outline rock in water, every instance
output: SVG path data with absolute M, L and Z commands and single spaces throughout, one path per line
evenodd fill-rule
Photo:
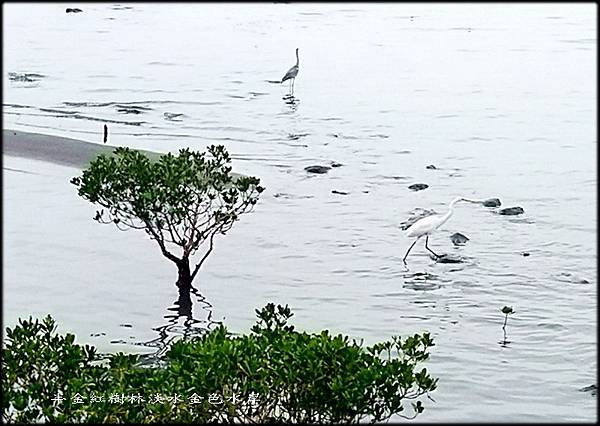
M 594 396 L 597 394 L 597 385 L 593 384 L 580 389 L 579 390 L 579 391 L 586 392 L 591 392 L 591 395 Z
M 431 164 L 427 166 L 426 165 L 426 169 L 436 170 L 437 169 L 435 165 Z
M 453 244 L 456 245 L 462 245 L 466 243 L 469 239 L 469 238 L 464 235 L 460 233 L 454 233 L 450 238 Z
M 45 77 L 44 75 L 35 73 L 25 73 L 9 72 L 8 74 L 9 80 L 13 81 L 26 82 L 33 82 Z
M 182 121 L 181 119 L 177 120 L 176 119 L 184 116 L 184 114 L 182 113 L 178 113 L 164 112 L 163 115 L 165 119 L 165 120 L 176 121 Z
M 342 165 L 343 164 L 333 161 L 331 163 L 331 167 L 341 167 Z
M 312 165 L 314 166 L 309 166 L 304 169 L 306 171 L 310 173 L 314 173 L 321 174 L 327 173 L 331 168 L 332 167 L 317 165 Z
M 501 204 L 500 200 L 497 198 L 491 198 L 484 201 L 482 202 L 483 206 L 488 207 L 499 207 Z
M 67 8 L 66 11 L 66 13 L 77 13 L 82 12 L 82 10 L 78 8 Z
M 344 195 L 348 195 L 349 193 L 347 192 L 335 190 L 330 191 L 334 194 Z
M 518 207 L 513 207 L 501 209 L 498 213 L 502 215 L 517 215 L 522 214 L 524 213 L 524 209 L 520 207 L 516 206 Z
M 124 108 L 121 108 L 117 109 L 117 112 L 120 112 L 128 114 L 140 114 L 141 112 L 140 110 L 134 109 Z
M 409 186 L 408 188 L 414 191 L 424 190 L 424 189 L 428 188 L 428 185 L 426 184 L 421 183 L 417 183 Z
M 438 263 L 461 263 L 463 262 L 461 258 L 459 257 L 453 256 L 449 254 L 443 254 L 436 258 L 432 258 Z

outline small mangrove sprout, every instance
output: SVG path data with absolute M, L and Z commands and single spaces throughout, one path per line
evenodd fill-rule
M 506 339 L 506 327 L 507 323 L 508 315 L 514 313 L 514 311 L 512 307 L 504 306 L 501 310 L 501 312 L 505 314 L 505 318 L 504 323 L 502 328 L 503 328 L 504 335 L 503 340 L 501 344 L 505 345 L 509 343 Z

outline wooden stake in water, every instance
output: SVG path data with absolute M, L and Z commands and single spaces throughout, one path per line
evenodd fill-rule
M 105 143 L 107 142 L 108 134 L 108 129 L 106 124 L 104 124 L 104 131 L 103 142 Z

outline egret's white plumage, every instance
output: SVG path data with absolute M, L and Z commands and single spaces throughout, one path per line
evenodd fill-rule
M 449 219 L 453 213 L 453 208 L 456 203 L 463 200 L 463 198 L 457 197 L 450 203 L 448 212 L 444 215 L 438 214 L 430 215 L 418 220 L 405 231 L 408 237 L 419 237 L 430 234 L 432 233 Z
M 430 235 L 442 225 L 449 220 L 453 213 L 454 206 L 457 202 L 462 201 L 476 203 L 477 201 L 472 200 L 461 197 L 456 197 L 449 205 L 449 209 L 447 213 L 443 215 L 439 214 L 436 214 L 420 219 L 410 226 L 405 232 L 406 236 L 411 237 L 416 237 L 416 239 L 410 247 L 403 258 L 403 262 L 406 263 L 406 258 L 412 248 L 422 236 L 426 236 L 425 248 L 437 257 L 440 257 L 430 249 L 427 245 L 429 235 Z
M 299 50 L 300 49 L 296 48 L 296 56 L 297 60 L 295 65 L 289 69 L 282 79 L 281 82 L 282 83 L 287 80 L 291 80 L 290 83 L 290 90 L 292 95 L 293 93 L 293 86 L 297 75 L 299 70 Z

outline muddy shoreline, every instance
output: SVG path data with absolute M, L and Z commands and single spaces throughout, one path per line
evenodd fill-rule
M 3 129 L 2 146 L 2 153 L 5 155 L 44 161 L 56 164 L 84 169 L 95 157 L 101 154 L 108 154 L 112 153 L 116 146 L 107 144 L 105 145 L 87 142 L 75 139 L 56 136 L 7 129 Z M 149 151 L 141 151 L 151 157 L 157 158 L 162 154 Z

